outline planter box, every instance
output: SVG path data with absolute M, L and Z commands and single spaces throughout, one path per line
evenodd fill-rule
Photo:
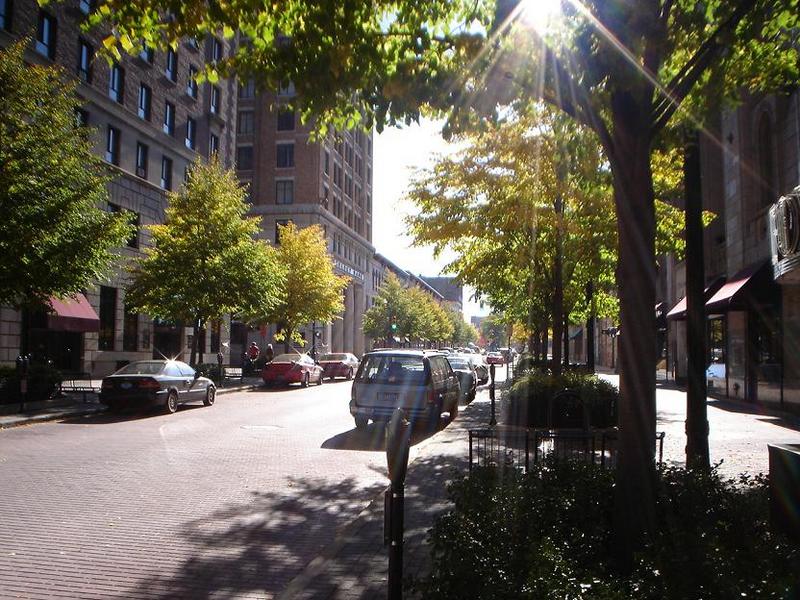
M 769 454 L 770 500 L 770 515 L 773 529 L 781 532 L 796 540 L 800 540 L 800 444 L 778 444 L 768 446 Z

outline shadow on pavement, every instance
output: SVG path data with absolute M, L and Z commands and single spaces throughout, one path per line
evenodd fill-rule
M 328 449 L 364 451 L 385 451 L 385 434 L 384 425 L 380 423 L 372 423 L 362 430 L 355 428 L 349 431 L 338 434 L 324 441 L 320 448 Z M 440 429 L 431 427 L 425 422 L 417 422 L 411 426 L 410 444 L 413 446 L 435 434 Z
M 116 412 L 106 411 L 101 413 L 83 416 L 78 416 L 63 419 L 59 422 L 69 424 L 94 424 L 101 425 L 160 417 L 165 417 L 170 416 L 160 407 L 156 406 L 151 409 L 129 409 Z M 205 408 L 201 401 L 196 402 L 198 403 L 184 404 L 179 405 L 178 410 L 176 414 L 188 411 Z
M 800 417 L 791 414 L 781 413 L 780 411 L 761 405 L 742 402 L 729 401 L 715 398 L 708 401 L 708 406 L 729 412 L 752 415 L 762 417 L 758 420 L 768 423 L 796 431 L 800 431 Z

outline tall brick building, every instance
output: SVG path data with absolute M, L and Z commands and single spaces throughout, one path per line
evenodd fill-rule
M 377 290 L 370 278 L 375 266 L 375 250 L 372 244 L 372 135 L 359 130 L 333 132 L 321 141 L 310 141 L 311 124 L 301 124 L 298 115 L 283 107 L 293 93 L 292 85 L 276 94 L 259 91 L 251 83 L 243 82 L 238 89 L 238 110 L 236 132 L 236 163 L 240 180 L 250 186 L 251 214 L 261 216 L 263 236 L 276 244 L 278 225 L 291 221 L 301 228 L 315 224 L 323 228 L 336 271 L 352 279 L 344 294 L 345 309 L 341 319 L 317 324 L 321 334 L 317 347 L 329 351 L 363 353 L 367 345 L 362 330 L 362 318 Z M 255 341 L 261 345 L 272 342 L 277 327 L 247 332 L 242 324 L 234 324 L 232 331 L 232 348 L 235 353 L 249 341 Z M 306 341 L 305 350 L 310 348 L 312 323 L 299 331 Z
M 122 251 L 124 258 L 137 256 L 150 240 L 142 226 L 163 221 L 167 190 L 178 188 L 191 161 L 217 153 L 224 165 L 232 164 L 235 139 L 233 127 L 237 107 L 234 82 L 221 82 L 216 85 L 195 83 L 192 78 L 208 62 L 219 58 L 230 50 L 224 39 L 211 37 L 199 43 L 190 40 L 168 53 L 146 51 L 137 56 L 124 56 L 118 64 L 111 65 L 94 55 L 104 36 L 81 33 L 78 23 L 90 9 L 90 0 L 67 0 L 41 9 L 35 0 L 0 0 L 0 47 L 5 47 L 26 34 L 35 36 L 26 57 L 31 63 L 60 65 L 67 75 L 79 80 L 78 93 L 84 103 L 78 117 L 94 130 L 95 151 L 111 165 L 115 177 L 110 187 L 109 211 L 130 211 L 140 227 Z M 47 356 L 61 369 L 106 374 L 124 362 L 161 355 L 178 355 L 188 350 L 190 330 L 178 324 L 156 322 L 127 310 L 122 273 L 117 269 L 111 280 L 92 287 L 70 309 L 82 311 L 83 319 L 67 322 L 66 317 L 2 307 L 0 317 L 0 362 L 11 362 L 21 352 Z M 219 330 L 205 339 L 206 351 L 219 344 Z M 56 313 L 66 309 L 54 302 Z

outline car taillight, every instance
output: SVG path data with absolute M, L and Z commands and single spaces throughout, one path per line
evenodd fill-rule
M 109 389 L 113 388 L 113 382 L 109 380 L 103 380 L 101 385 L 101 389 Z
M 427 404 L 429 405 L 433 405 L 437 402 L 436 401 L 435 393 L 433 388 L 428 389 L 427 398 Z
M 156 380 L 147 378 L 149 379 L 142 379 L 137 386 L 141 389 L 158 390 L 161 386 Z

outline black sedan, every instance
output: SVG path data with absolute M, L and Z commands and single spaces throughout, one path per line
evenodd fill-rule
M 179 405 L 186 402 L 201 401 L 208 407 L 214 404 L 216 392 L 215 385 L 210 379 L 203 377 L 187 364 L 179 361 L 169 360 L 147 360 L 130 363 L 103 379 L 100 394 L 100 401 L 112 410 L 119 410 L 129 407 L 161 406 L 166 413 L 174 413 Z
M 470 402 L 475 399 L 478 377 L 474 367 L 470 361 L 462 357 L 453 355 L 446 357 L 452 369 L 458 377 L 462 396 L 466 402 Z

